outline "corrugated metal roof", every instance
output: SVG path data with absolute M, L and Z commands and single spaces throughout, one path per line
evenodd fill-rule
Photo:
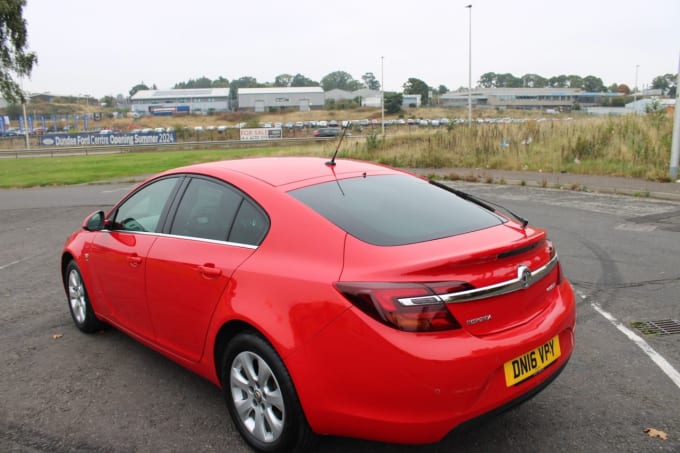
M 238 88 L 238 94 L 290 94 L 313 93 L 323 93 L 323 89 L 320 87 L 270 87 L 266 88 Z
M 161 90 L 141 90 L 136 93 L 130 98 L 133 100 L 150 99 L 187 97 L 197 98 L 220 97 L 229 97 L 229 88 L 207 88 L 205 89 L 183 89 Z

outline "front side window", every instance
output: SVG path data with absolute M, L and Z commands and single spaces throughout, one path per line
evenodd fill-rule
M 175 189 L 179 179 L 180 178 L 174 177 L 162 179 L 149 184 L 139 190 L 121 204 L 116 211 L 113 221 L 113 229 L 118 230 L 144 232 L 156 232 L 159 225 L 161 215 Z

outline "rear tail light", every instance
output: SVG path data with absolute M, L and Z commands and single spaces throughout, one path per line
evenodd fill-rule
M 461 326 L 449 312 L 439 295 L 470 289 L 468 284 L 457 282 L 441 282 L 424 284 L 410 283 L 336 282 L 335 286 L 351 303 L 371 317 L 387 325 L 404 331 L 415 332 L 432 332 L 457 329 Z
M 556 249 L 552 241 L 546 239 L 546 243 L 548 247 L 550 260 L 556 258 L 557 254 Z M 558 260 L 556 264 L 557 270 L 557 279 L 556 284 L 559 285 L 563 282 L 564 276 L 562 268 Z

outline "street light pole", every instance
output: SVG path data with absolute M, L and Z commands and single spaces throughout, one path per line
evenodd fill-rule
M 635 79 L 634 94 L 634 101 L 633 106 L 634 104 L 635 111 L 637 114 L 637 103 L 636 105 L 637 100 L 638 82 L 638 74 L 639 68 L 640 64 L 636 65 Z
M 26 93 L 23 88 L 23 77 L 21 80 L 22 103 L 23 123 L 24 134 L 25 138 L 26 150 L 30 150 L 30 144 L 28 126 L 28 119 L 26 109 Z
M 469 56 L 468 67 L 468 126 L 471 127 L 472 121 L 472 113 L 471 90 L 471 66 L 472 56 L 471 58 L 472 46 L 471 42 L 472 38 L 471 25 L 471 20 L 472 4 L 470 4 L 465 7 L 469 9 L 469 47 L 468 51 Z
M 678 181 L 678 166 L 680 158 L 680 93 L 677 87 L 680 86 L 680 59 L 679 57 L 678 69 L 678 73 L 676 85 L 676 99 L 674 115 L 674 124 L 671 147 L 670 170 L 670 175 L 671 181 Z
M 385 119 L 384 96 L 384 56 L 381 56 L 381 101 L 382 123 L 382 131 L 383 141 L 385 138 Z

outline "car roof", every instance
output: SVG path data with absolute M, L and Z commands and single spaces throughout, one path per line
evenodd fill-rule
M 219 161 L 193 165 L 170 170 L 165 174 L 182 173 L 196 173 L 220 178 L 229 181 L 238 176 L 253 178 L 273 186 L 280 187 L 290 190 L 312 184 L 365 175 L 404 173 L 395 169 L 363 161 L 344 159 L 335 159 L 335 165 L 326 165 L 331 158 L 313 157 L 265 157 L 263 158 L 251 158 Z

